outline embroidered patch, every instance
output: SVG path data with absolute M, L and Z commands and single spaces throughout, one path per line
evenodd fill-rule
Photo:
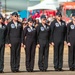
M 3 26 L 3 29 L 5 29 L 5 26 Z
M 44 31 L 44 27 L 41 27 L 41 31 Z
M 27 32 L 31 32 L 31 29 L 30 28 L 26 29 L 29 31 Z
M 48 29 L 49 29 L 48 25 L 47 28 Z
M 64 25 L 64 23 L 61 24 Z
M 59 27 L 59 24 L 57 23 L 54 24 L 56 25 L 54 26 Z
M 72 28 L 70 29 L 74 29 L 74 25 L 69 26 Z
M 18 24 L 18 26 L 21 26 L 21 24 Z
M 11 28 L 15 28 L 15 25 L 13 24 L 11 24 Z

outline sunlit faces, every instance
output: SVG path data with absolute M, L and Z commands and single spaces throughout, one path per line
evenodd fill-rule
M 72 16 L 72 18 L 75 22 L 75 16 Z
M 46 22 L 46 18 L 43 18 L 42 17 L 41 22 L 45 24 Z
M 33 25 L 33 21 L 30 21 L 29 20 L 28 25 L 32 26 Z
M 62 18 L 62 16 L 60 15 L 56 15 L 56 19 L 61 20 Z
M 13 15 L 12 18 L 13 20 L 17 21 L 18 20 L 18 16 L 17 15 Z

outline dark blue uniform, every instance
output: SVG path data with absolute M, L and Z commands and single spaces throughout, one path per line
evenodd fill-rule
M 23 39 L 24 45 L 27 47 L 25 48 L 26 54 L 26 68 L 28 72 L 31 71 L 33 71 L 34 67 L 34 62 L 35 56 L 36 42 L 36 30 L 32 25 L 32 29 L 28 26 L 24 28 L 23 35 Z
M 71 46 L 69 46 L 69 51 L 68 54 L 69 52 L 68 57 L 68 61 L 70 70 L 74 70 L 75 68 L 75 24 L 74 26 L 73 22 L 71 22 L 67 24 L 67 42 L 71 44 Z
M 13 21 L 12 21 L 8 23 L 7 28 L 7 34 L 8 44 L 11 44 L 10 50 L 11 48 L 11 69 L 14 73 L 14 71 L 18 71 L 19 70 L 20 62 L 20 53 L 22 40 L 22 34 L 23 28 L 21 23 L 17 21 L 17 28 L 15 25 Z
M 6 39 L 7 31 L 7 27 L 3 24 L 1 24 L 0 27 L 0 72 L 3 72 L 4 66 L 4 55 L 5 47 Z
M 54 66 L 55 70 L 58 69 L 62 69 L 63 63 L 63 53 L 64 45 L 64 41 L 66 41 L 66 34 L 67 30 L 65 29 L 67 29 L 66 24 L 65 22 L 61 20 L 60 23 L 61 21 L 61 25 L 58 23 L 56 19 L 51 23 L 51 42 L 55 43 L 54 44 Z
M 41 23 L 37 26 L 37 44 L 39 44 L 40 45 L 40 48 L 39 48 L 39 62 L 38 62 L 39 68 L 41 71 L 46 71 L 48 67 L 48 54 L 49 54 L 49 37 L 50 37 L 50 28 L 49 25 L 46 24 L 43 26 L 42 23 Z M 44 27 L 45 26 L 45 27 Z

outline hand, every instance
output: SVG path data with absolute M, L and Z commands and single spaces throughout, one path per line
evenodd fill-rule
M 25 44 L 24 47 L 25 48 L 26 48 Z
M 37 47 L 40 48 L 40 46 L 41 45 L 37 44 Z
M 69 43 L 66 45 L 71 46 L 71 44 Z
M 54 42 L 50 43 L 54 46 Z
M 9 47 L 11 47 L 11 44 L 8 44 Z
M 24 47 L 23 43 L 21 43 L 21 47 Z
M 68 44 L 66 43 L 68 42 L 64 41 L 64 45 Z
M 8 44 L 5 44 L 5 47 L 8 47 Z

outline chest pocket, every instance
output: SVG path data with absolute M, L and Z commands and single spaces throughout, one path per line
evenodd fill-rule
M 73 25 L 70 26 L 70 27 L 72 30 L 75 29 L 75 26 Z

